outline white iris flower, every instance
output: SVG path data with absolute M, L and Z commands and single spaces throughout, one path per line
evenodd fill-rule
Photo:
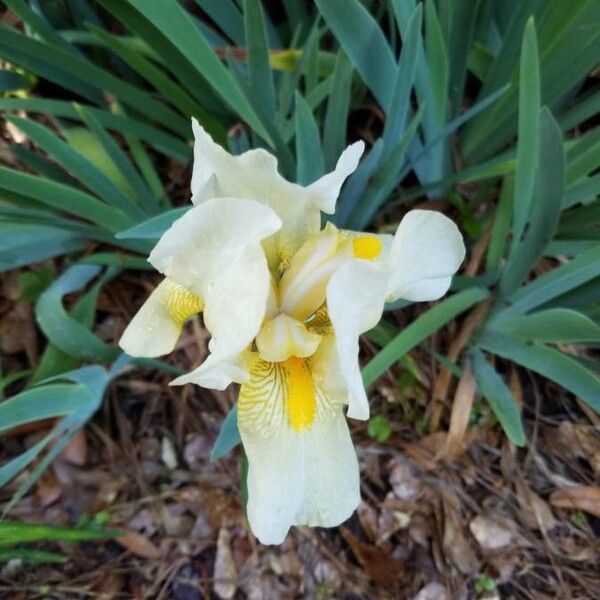
M 344 179 L 355 170 L 365 147 L 361 141 L 346 148 L 333 171 L 307 187 L 288 182 L 278 174 L 276 158 L 261 148 L 234 157 L 216 144 L 194 119 L 194 164 L 191 188 L 194 207 L 172 225 L 150 253 L 149 262 L 166 277 L 129 324 L 119 344 L 131 356 L 157 356 L 173 351 L 185 320 L 201 312 L 211 337 L 208 358 L 195 370 L 175 380 L 174 384 L 194 383 L 208 388 L 223 389 L 233 382 L 241 384 L 238 406 L 238 425 L 249 463 L 247 513 L 252 530 L 262 543 L 281 544 L 291 525 L 336 526 L 349 517 L 359 504 L 359 469 L 344 413 L 355 419 L 368 419 L 369 407 L 359 368 L 359 335 L 378 324 L 385 302 L 401 298 L 413 301 L 435 300 L 445 294 L 465 254 L 461 233 L 450 219 L 434 211 L 413 210 L 403 218 L 394 236 L 342 231 L 330 224 L 321 230 L 321 212 L 332 214 Z

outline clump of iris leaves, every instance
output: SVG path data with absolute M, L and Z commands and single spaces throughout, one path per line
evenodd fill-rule
M 12 166 L 0 166 L 0 269 L 22 268 L 22 291 L 35 301 L 35 315 L 48 343 L 36 370 L 0 374 L 0 392 L 19 379 L 24 391 L 0 402 L 0 435 L 17 425 L 58 416 L 56 427 L 27 451 L 0 466 L 0 487 L 29 467 L 11 502 L 18 501 L 99 406 L 108 383 L 131 363 L 174 369 L 158 361 L 134 361 L 92 333 L 97 296 L 104 284 L 124 271 L 149 269 L 144 257 L 164 230 L 187 209 L 172 207 L 159 166 L 171 161 L 186 167 L 192 159 L 190 116 L 195 116 L 217 141 L 235 153 L 262 146 L 277 155 L 282 175 L 306 185 L 331 169 L 349 139 L 349 124 L 358 107 L 371 106 L 384 118 L 359 167 L 344 186 L 335 217 L 335 225 L 359 230 L 383 223 L 393 229 L 394 208 L 415 200 L 450 199 L 471 248 L 488 235 L 483 275 L 455 277 L 450 294 L 400 331 L 389 318 L 368 335 L 381 349 L 363 368 L 366 386 L 450 321 L 486 304 L 485 318 L 469 341 L 460 365 L 433 351 L 434 358 L 458 375 L 468 364 L 480 394 L 514 444 L 527 443 L 519 409 L 504 378 L 509 361 L 551 380 L 596 410 L 600 408 L 599 366 L 576 349 L 600 343 L 600 130 L 589 125 L 600 108 L 600 87 L 590 75 L 600 59 L 600 3 L 595 0 L 456 0 L 333 0 L 266 2 L 259 0 L 66 0 L 4 0 L 19 26 L 0 25 L 0 110 L 4 119 L 33 145 L 11 144 Z M 212 455 L 219 458 L 239 441 L 233 413 L 225 422 Z M 27 265 L 61 255 L 66 268 L 55 280 L 49 271 L 27 271 Z M 376 439 L 386 439 L 387 423 L 378 415 L 368 429 Z M 543 256 L 553 268 L 536 277 L 533 268 Z M 67 311 L 62 298 L 79 291 L 79 300 Z M 474 191 L 464 198 L 465 183 Z

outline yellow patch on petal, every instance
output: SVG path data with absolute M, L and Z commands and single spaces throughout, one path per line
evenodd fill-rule
M 356 258 L 368 260 L 372 260 L 378 257 L 382 250 L 382 242 L 378 237 L 371 235 L 363 235 L 353 239 L 352 243 L 353 247 L 353 252 Z
M 172 288 L 169 292 L 166 301 L 166 308 L 168 313 L 175 322 L 182 325 L 187 319 L 199 313 L 203 310 L 203 303 L 199 297 L 177 284 L 172 284 Z
M 300 432 L 309 429 L 312 425 L 315 418 L 317 406 L 316 397 L 316 392 L 312 376 L 304 359 L 293 357 L 283 362 L 282 366 L 284 370 L 286 383 L 286 404 L 287 412 L 290 424 L 295 431 Z

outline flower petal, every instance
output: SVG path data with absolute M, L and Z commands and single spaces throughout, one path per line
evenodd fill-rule
M 252 370 L 250 382 L 241 387 L 238 408 L 238 425 L 249 463 L 247 512 L 251 529 L 263 544 L 279 544 L 283 542 L 290 527 L 296 525 L 332 527 L 338 525 L 349 517 L 358 505 L 360 498 L 358 463 L 340 403 L 326 397 L 316 388 L 316 415 L 309 428 L 298 431 L 290 425 L 286 411 L 286 394 L 290 387 L 280 363 L 270 363 L 258 360 Z
M 401 222 L 393 240 L 389 256 L 391 275 L 389 283 L 387 300 L 392 301 L 401 298 L 412 301 L 426 301 L 438 299 L 448 291 L 453 276 L 464 259 L 465 251 L 462 235 L 453 221 L 441 213 L 428 210 L 414 210 L 407 213 Z
M 347 415 L 352 418 L 366 420 L 369 415 L 369 406 L 361 375 L 358 361 L 359 349 L 359 336 L 376 325 L 380 319 L 383 311 L 388 275 L 380 266 L 363 260 L 351 260 L 342 265 L 332 276 L 327 289 L 327 309 L 335 334 L 340 373 L 347 386 L 349 394 Z
M 320 231 L 320 209 L 332 213 L 343 181 L 356 167 L 365 145 L 359 141 L 345 150 L 338 161 L 335 171 L 325 176 L 310 186 L 305 187 L 289 182 L 278 173 L 276 157 L 262 149 L 254 149 L 237 156 L 231 155 L 215 142 L 196 120 L 192 118 L 192 125 L 195 137 L 194 154 L 194 166 L 192 178 L 192 200 L 196 205 L 215 197 L 236 197 L 256 200 L 272 208 L 282 221 L 281 231 L 267 242 L 266 251 L 271 267 L 276 267 L 281 259 L 289 259 L 302 244 L 308 235 Z
M 214 354 L 210 362 L 177 381 L 193 381 L 201 385 L 208 385 L 208 381 L 214 382 L 216 364 L 221 360 L 226 373 L 231 372 L 231 365 L 236 364 L 236 358 L 252 341 L 258 332 L 265 315 L 271 284 L 271 277 L 260 241 L 279 229 L 280 221 L 272 210 L 256 202 L 235 198 L 222 198 L 208 201 L 192 209 L 174 223 L 162 237 L 148 259 L 158 270 L 199 296 L 204 303 L 204 322 L 212 337 L 208 348 Z M 225 380 L 221 371 L 219 377 L 222 386 Z
M 360 159 L 364 151 L 365 145 L 363 141 L 358 141 L 346 148 L 340 156 L 337 162 L 335 169 L 307 187 L 307 191 L 311 194 L 313 202 L 320 210 L 328 214 L 333 214 L 335 211 L 335 206 L 342 186 L 346 178 L 356 170 Z
M 185 320 L 202 310 L 202 303 L 199 298 L 172 281 L 165 279 L 159 284 L 134 317 L 125 330 L 119 342 L 122 349 L 131 356 L 140 357 L 155 357 L 167 354 L 173 350 L 175 346 Z
M 274 362 L 284 361 L 292 356 L 301 357 L 311 356 L 316 351 L 321 339 L 321 335 L 308 331 L 303 323 L 285 314 L 279 314 L 275 318 L 265 320 L 256 338 L 256 344 L 260 355 L 263 360 Z
M 224 390 L 233 382 L 241 384 L 248 380 L 249 376 L 246 366 L 246 362 L 244 353 L 233 356 L 222 355 L 211 353 L 204 361 L 201 365 L 192 371 L 181 376 L 171 381 L 169 385 L 175 386 L 191 383 L 207 388 L 219 390 Z

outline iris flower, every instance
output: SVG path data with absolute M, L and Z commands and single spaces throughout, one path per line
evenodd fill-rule
M 432 301 L 444 295 L 465 254 L 462 237 L 454 223 L 438 211 L 412 210 L 402 220 L 394 236 L 341 230 L 329 223 L 321 229 L 321 213 L 333 214 L 342 183 L 355 170 L 365 147 L 362 141 L 352 144 L 341 154 L 334 171 L 305 187 L 287 181 L 278 173 L 276 157 L 261 148 L 233 156 L 226 152 L 193 120 L 195 143 L 191 188 L 193 207 L 167 230 L 149 255 L 149 262 L 165 276 L 125 330 L 119 345 L 131 356 L 155 357 L 173 351 L 185 320 L 200 313 L 211 336 L 208 356 L 198 368 L 172 382 L 176 385 L 190 383 L 222 391 L 233 382 L 239 384 L 238 426 L 249 464 L 247 514 L 251 529 L 263 544 L 281 544 L 292 525 L 335 527 L 349 517 L 360 502 L 359 467 L 345 417 L 366 420 L 369 416 L 369 406 L 359 367 L 359 335 L 377 325 L 386 303 L 401 298 L 411 301 Z

